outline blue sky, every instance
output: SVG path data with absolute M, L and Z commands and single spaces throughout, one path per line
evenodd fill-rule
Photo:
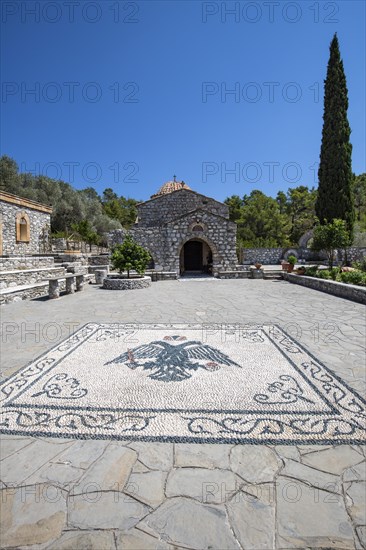
M 350 100 L 349 115 L 353 148 L 353 171 L 357 174 L 365 171 L 365 3 L 361 1 L 316 2 L 308 1 L 227 2 L 173 1 L 85 1 L 19 2 L 3 0 L 2 9 L 2 100 L 1 153 L 14 157 L 22 170 L 41 173 L 68 181 L 78 188 L 93 186 L 100 192 L 110 186 L 119 194 L 145 200 L 175 174 L 195 190 L 221 200 L 232 194 L 244 195 L 257 188 L 273 196 L 278 192 L 300 184 L 316 187 L 323 112 L 323 87 L 332 36 L 337 31 L 345 67 Z

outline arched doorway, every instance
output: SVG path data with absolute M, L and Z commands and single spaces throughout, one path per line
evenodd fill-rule
M 180 270 L 181 274 L 188 273 L 203 273 L 212 274 L 213 255 L 210 246 L 203 240 L 196 238 L 194 238 L 187 241 L 182 247 L 180 255 Z

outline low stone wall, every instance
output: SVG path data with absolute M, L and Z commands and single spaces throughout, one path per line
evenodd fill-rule
M 68 254 L 64 254 L 63 253 L 55 255 L 55 262 L 58 263 L 75 263 L 75 262 L 81 265 L 88 265 L 88 256 L 79 253 L 71 254 L 73 253 Z
M 108 250 L 107 248 L 96 245 L 91 245 L 91 249 L 89 244 L 82 241 L 68 240 L 65 238 L 58 238 L 52 237 L 51 242 L 52 247 L 52 251 L 61 253 L 67 250 L 76 250 L 85 253 L 99 254 L 102 252 L 107 252 Z
M 302 286 L 331 294 L 335 296 L 351 300 L 359 303 L 366 304 L 366 287 L 351 285 L 339 282 L 326 280 L 313 277 L 296 275 L 296 274 L 283 273 L 284 279 L 292 283 L 298 284 Z
M 347 258 L 348 262 L 352 262 L 359 261 L 363 260 L 363 258 L 366 258 L 366 247 L 350 247 L 347 251 Z M 339 257 L 343 262 L 344 256 L 344 251 L 340 251 L 339 253 Z
M 264 264 L 278 264 L 283 257 L 283 248 L 242 248 L 242 260 L 244 264 L 253 264 L 257 262 Z
M 327 260 L 327 255 L 323 252 L 317 252 L 308 248 L 298 247 L 291 247 L 281 248 L 245 248 L 241 249 L 241 256 L 243 264 L 253 264 L 256 262 L 262 263 L 264 265 L 279 264 L 282 259 L 286 259 L 291 254 L 295 255 L 298 259 L 302 259 L 308 261 L 318 261 Z M 361 261 L 366 255 L 366 247 L 350 247 L 347 251 L 347 256 L 348 262 Z M 338 259 L 341 263 L 344 259 L 344 251 L 339 249 L 338 255 Z
M 151 277 L 145 276 L 141 278 L 131 278 L 131 279 L 115 277 L 114 276 L 110 276 L 106 278 L 105 277 L 102 288 L 110 290 L 127 290 L 147 288 L 147 287 L 151 286 Z
M 307 248 L 295 247 L 279 247 L 275 248 L 245 248 L 241 249 L 241 256 L 243 264 L 253 264 L 258 262 L 264 265 L 273 265 L 280 264 L 281 260 L 286 259 L 291 255 L 295 255 L 298 259 L 302 259 L 308 261 L 321 261 L 327 258 L 326 254 L 321 252 L 317 252 Z
M 54 260 L 53 256 L 11 256 L 7 257 L 0 257 L 0 271 L 8 271 L 20 269 L 28 269 L 44 267 L 54 267 Z

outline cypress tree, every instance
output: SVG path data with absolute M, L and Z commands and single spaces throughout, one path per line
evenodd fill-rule
M 343 64 L 340 54 L 337 35 L 335 33 L 330 46 L 330 54 L 325 83 L 324 98 L 324 107 L 322 137 L 319 168 L 318 173 L 319 182 L 316 206 L 316 214 L 322 224 L 329 222 L 336 218 L 343 219 L 346 223 L 347 229 L 352 233 L 355 218 L 352 187 L 353 183 L 353 178 L 351 161 L 352 147 L 350 140 L 350 128 L 347 116 L 348 102 L 348 93 Z

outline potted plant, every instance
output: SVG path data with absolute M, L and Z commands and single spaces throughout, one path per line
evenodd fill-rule
M 260 269 L 262 266 L 262 264 L 258 262 L 257 262 L 254 264 L 256 269 Z
M 300 266 L 297 270 L 297 274 L 302 275 L 304 275 L 306 271 L 306 270 L 305 266 Z
M 287 259 L 287 260 L 289 264 L 287 269 L 288 273 L 291 273 L 293 271 L 295 263 L 296 263 L 297 259 L 294 255 L 290 255 Z

